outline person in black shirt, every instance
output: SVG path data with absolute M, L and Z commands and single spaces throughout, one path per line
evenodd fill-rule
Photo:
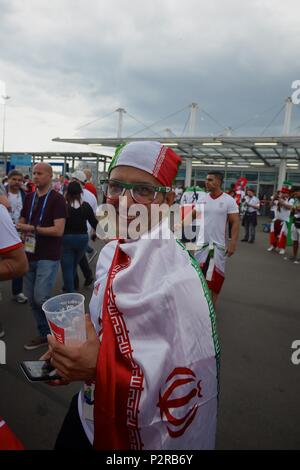
M 79 262 L 85 252 L 88 243 L 87 220 L 95 231 L 98 222 L 90 205 L 86 202 L 82 202 L 82 190 L 81 185 L 75 181 L 69 184 L 65 196 L 67 204 L 67 217 L 63 239 L 63 251 L 61 260 L 61 264 L 64 283 L 64 292 L 74 292 L 75 290 L 74 281 L 76 273 L 76 269 Z
M 19 232 L 21 232 L 30 268 L 24 277 L 24 293 L 28 299 L 35 319 L 38 332 L 38 336 L 31 339 L 23 346 L 27 350 L 32 350 L 44 346 L 47 342 L 47 336 L 50 332 L 49 325 L 42 309 L 43 303 L 50 298 L 55 285 L 61 257 L 62 243 L 66 217 L 66 204 L 63 196 L 52 190 L 52 167 L 48 163 L 40 162 L 33 167 L 33 179 L 36 191 L 26 195 L 19 222 L 16 227 Z

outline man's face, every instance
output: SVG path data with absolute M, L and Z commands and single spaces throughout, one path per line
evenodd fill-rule
M 33 181 L 36 186 L 40 189 L 50 185 L 52 178 L 52 176 L 48 169 L 45 165 L 41 164 L 38 164 L 34 166 L 33 171 Z
M 134 184 L 135 183 L 156 186 L 163 186 L 151 174 L 139 169 L 127 166 L 118 166 L 111 171 L 109 178 L 111 180 L 116 180 L 121 182 Z M 140 203 L 137 203 L 132 197 L 130 190 L 128 188 L 123 195 L 125 196 L 113 201 L 108 198 L 108 203 L 111 203 L 115 206 L 117 214 L 117 223 L 129 225 L 132 221 L 138 217 L 138 215 L 128 215 L 129 208 Z M 140 204 L 145 207 L 147 212 L 147 219 L 148 227 L 151 228 L 151 207 L 156 204 L 157 208 L 162 204 L 172 205 L 176 194 L 172 192 L 168 193 L 158 193 L 154 201 L 149 204 Z M 127 209 L 127 212 L 126 212 L 122 209 Z M 124 213 L 125 215 L 125 221 L 124 218 Z
M 221 189 L 221 182 L 219 178 L 218 178 L 214 175 L 208 174 L 206 178 L 205 185 L 206 189 L 208 192 L 215 191 L 219 189 Z
M 23 177 L 18 175 L 14 175 L 16 176 L 13 176 L 8 179 L 9 189 L 11 189 L 15 191 L 20 190 L 21 186 L 22 188 L 23 181 Z
M 251 198 L 254 196 L 254 192 L 250 190 L 247 190 L 247 196 Z

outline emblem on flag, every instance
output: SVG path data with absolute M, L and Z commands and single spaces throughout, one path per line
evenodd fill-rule
M 202 397 L 200 384 L 201 380 L 197 381 L 196 375 L 194 373 L 191 369 L 184 367 L 174 368 L 172 373 L 168 377 L 165 383 L 166 385 L 162 394 L 160 390 L 159 397 L 159 401 L 157 405 L 160 409 L 161 417 L 166 416 L 168 423 L 167 429 L 170 437 L 175 438 L 182 436 L 194 419 L 198 409 L 197 398 Z M 184 415 L 179 417 L 173 415 L 170 410 L 178 409 L 176 408 L 182 408 Z M 174 396 L 173 392 L 181 387 L 185 394 L 177 399 L 178 393 Z M 186 384 L 191 384 L 190 390 L 187 390 Z M 187 407 L 190 403 L 191 407 Z

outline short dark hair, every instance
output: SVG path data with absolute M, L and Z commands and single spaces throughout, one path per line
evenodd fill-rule
M 8 173 L 8 179 L 9 179 L 15 176 L 21 176 L 23 179 L 23 175 L 22 172 L 21 172 L 18 170 L 14 170 L 16 169 L 12 170 Z
M 224 176 L 222 172 L 218 171 L 210 171 L 209 170 L 208 175 L 212 175 L 216 177 L 218 180 L 219 178 L 219 180 L 222 185 L 224 178 Z

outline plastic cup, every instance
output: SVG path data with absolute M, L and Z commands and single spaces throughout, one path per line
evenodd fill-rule
M 48 322 L 51 332 L 58 342 L 65 344 L 78 344 L 84 342 L 86 339 L 85 314 L 84 302 L 85 298 L 83 295 L 76 293 L 67 293 L 53 297 L 46 301 L 42 306 L 44 312 Z

